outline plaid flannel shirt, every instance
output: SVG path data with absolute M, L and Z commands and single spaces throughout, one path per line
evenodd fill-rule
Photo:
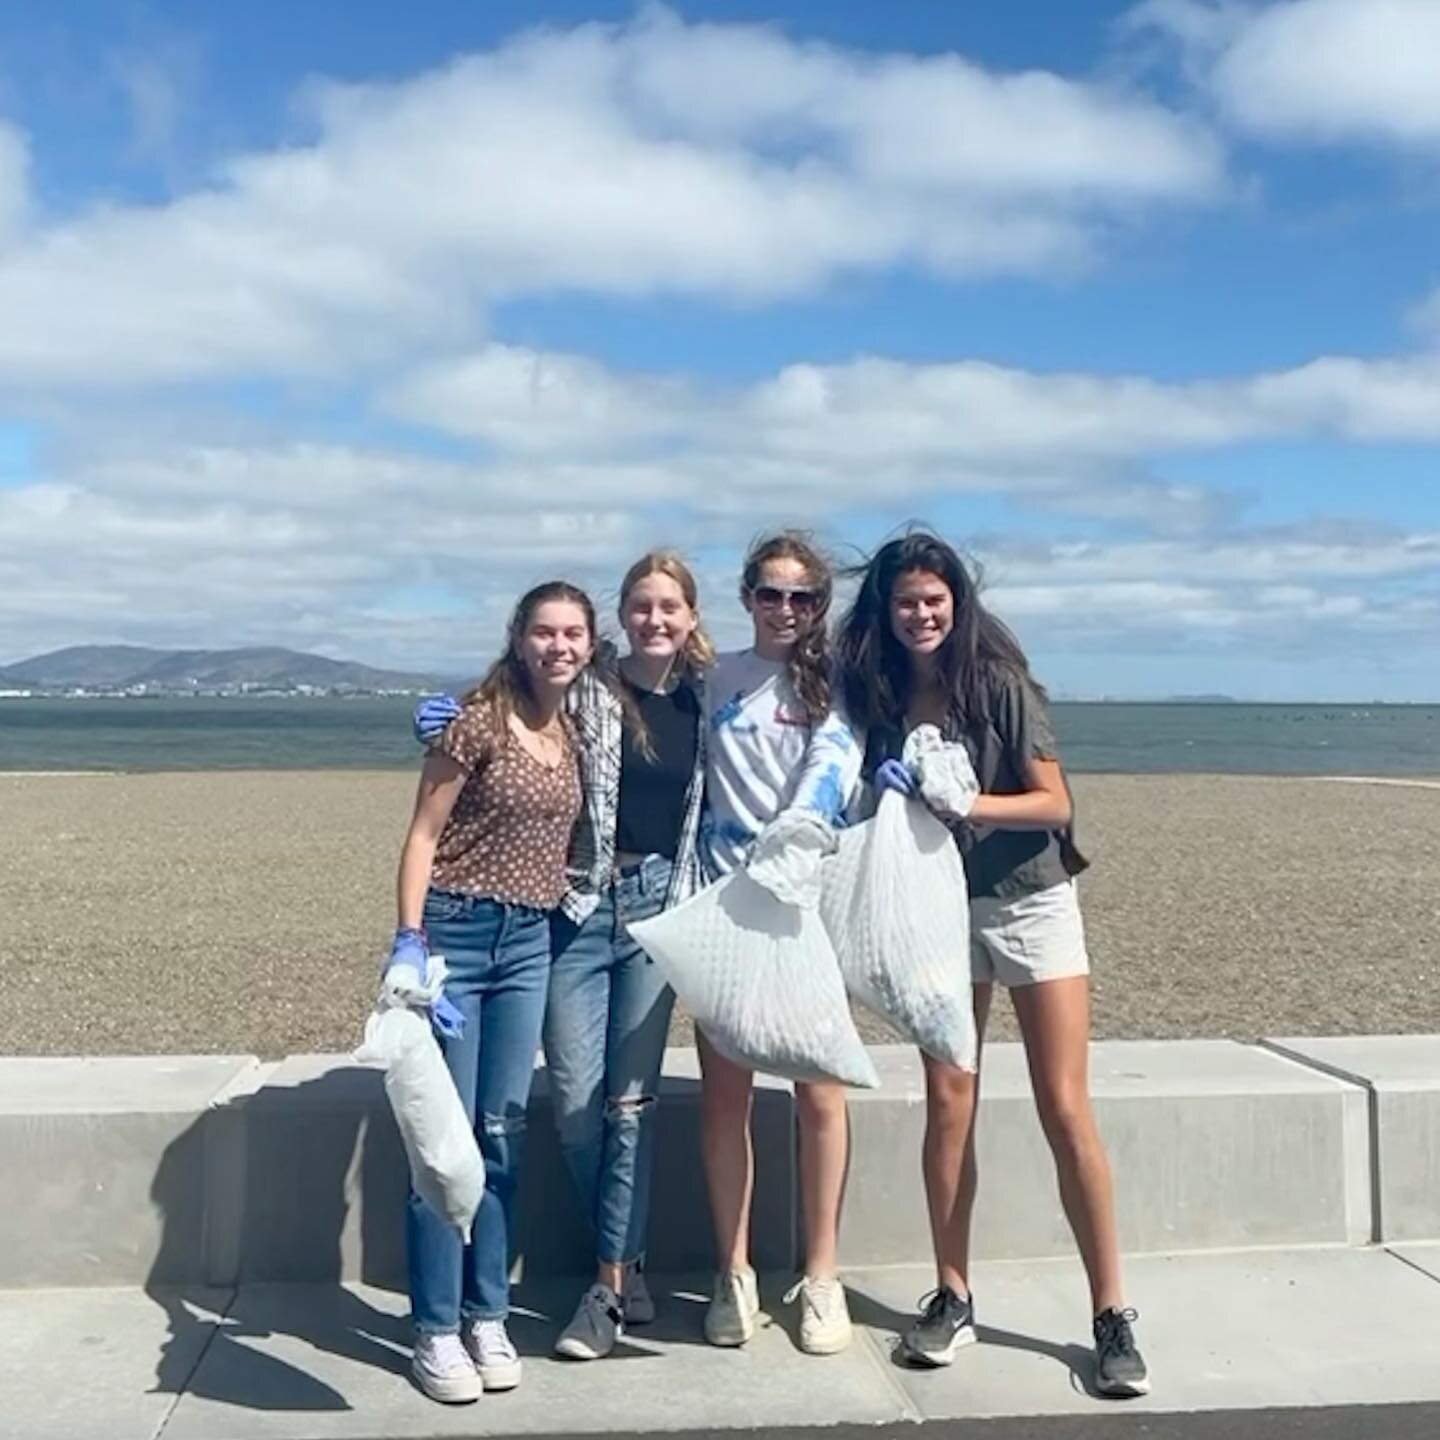
M 621 765 L 623 714 L 620 699 L 592 665 L 575 681 L 566 700 L 580 740 L 583 803 L 572 837 L 567 865 L 569 886 L 558 907 L 573 922 L 580 925 L 597 907 L 602 890 L 613 880 Z M 696 683 L 700 698 L 695 765 L 687 790 L 671 880 L 664 901 L 665 909 L 677 904 L 699 889 L 704 882 L 699 855 L 698 840 L 704 788 L 706 723 L 703 689 Z

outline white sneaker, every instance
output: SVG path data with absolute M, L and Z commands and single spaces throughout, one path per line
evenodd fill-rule
M 456 1333 L 417 1336 L 414 1347 L 411 1374 L 419 1388 L 430 1398 L 440 1403 L 453 1404 L 471 1403 L 479 1399 L 483 1391 L 482 1381 L 464 1345 Z
M 805 1276 L 785 1294 L 784 1303 L 791 1303 L 798 1297 L 801 1303 L 800 1346 L 805 1353 L 815 1355 L 835 1354 L 848 1347 L 852 1338 L 852 1328 L 843 1285 L 836 1277 L 820 1278 Z
M 468 1323 L 462 1332 L 464 1344 L 485 1391 L 508 1391 L 517 1387 L 521 1380 L 521 1362 L 502 1320 L 477 1320 Z
M 653 1322 L 656 1315 L 656 1307 L 645 1280 L 643 1271 L 638 1266 L 626 1269 L 622 1289 L 622 1305 L 625 1327 L 642 1326 Z
M 594 1360 L 609 1354 L 622 1330 L 622 1317 L 619 1298 L 608 1286 L 597 1282 L 583 1295 L 569 1324 L 553 1346 L 557 1354 L 574 1360 Z
M 747 1267 L 741 1271 L 728 1271 L 717 1274 L 711 1301 L 707 1309 L 704 1328 L 705 1337 L 710 1344 L 722 1347 L 737 1347 L 745 1344 L 753 1335 L 759 1310 L 757 1281 L 754 1270 Z

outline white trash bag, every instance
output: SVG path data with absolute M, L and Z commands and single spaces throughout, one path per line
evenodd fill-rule
M 629 932 L 661 968 L 680 1001 L 710 1043 L 725 1057 L 748 1068 L 801 1081 L 834 1081 L 872 1089 L 880 1083 L 873 1064 L 853 1024 L 835 953 L 817 911 L 781 902 L 743 871 L 736 871 L 673 909 L 629 926 Z
M 969 903 L 963 863 L 949 829 L 925 806 L 890 790 L 882 794 L 875 817 L 840 832 L 838 851 L 824 862 L 820 911 L 851 996 L 931 1056 L 967 1070 L 976 1069 L 977 1045 L 970 976 Z M 923 738 L 914 746 L 927 754 L 935 772 L 945 773 L 945 765 L 934 765 L 934 750 Z M 946 797 L 969 808 L 964 786 Z M 906 743 L 906 763 L 912 760 L 912 743 Z
M 484 1193 L 485 1168 L 473 1130 L 431 1028 L 430 1017 L 422 1007 L 440 993 L 444 976 L 443 958 L 431 955 L 426 980 L 410 987 L 398 986 L 393 972 L 387 975 L 377 1007 L 367 1021 L 362 1045 L 353 1053 L 356 1062 L 385 1066 L 385 1086 L 410 1166 L 413 1186 L 422 1199 L 468 1243 L 474 1218 Z

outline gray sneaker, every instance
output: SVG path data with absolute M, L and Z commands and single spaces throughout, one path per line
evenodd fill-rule
M 655 1303 L 646 1283 L 642 1266 L 638 1264 L 625 1270 L 622 1288 L 622 1305 L 626 1327 L 651 1324 L 656 1316 Z
M 941 1367 L 951 1364 L 959 1350 L 975 1342 L 973 1296 L 962 1297 L 947 1286 L 942 1286 L 921 1298 L 921 1315 L 902 1338 L 900 1349 L 903 1358 L 915 1364 L 930 1367 Z
M 602 1358 L 611 1352 L 623 1328 L 620 1300 L 610 1288 L 597 1282 L 582 1296 L 572 1319 L 554 1345 L 556 1353 L 569 1359 L 588 1360 Z
M 1131 1398 L 1149 1393 L 1150 1383 L 1145 1363 L 1134 1341 L 1132 1323 L 1139 1318 L 1135 1309 L 1110 1307 L 1097 1316 L 1093 1323 L 1096 1362 L 1095 1377 L 1096 1388 L 1104 1395 L 1119 1398 Z

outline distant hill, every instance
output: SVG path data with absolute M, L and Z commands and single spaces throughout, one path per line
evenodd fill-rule
M 425 689 L 443 683 L 429 675 L 391 671 L 278 647 L 260 647 L 214 650 L 164 650 L 120 645 L 68 647 L 0 668 L 0 685 L 46 688 L 125 689 L 138 686 L 164 691 L 235 689 L 247 686 L 283 689 L 306 687 L 339 690 Z

